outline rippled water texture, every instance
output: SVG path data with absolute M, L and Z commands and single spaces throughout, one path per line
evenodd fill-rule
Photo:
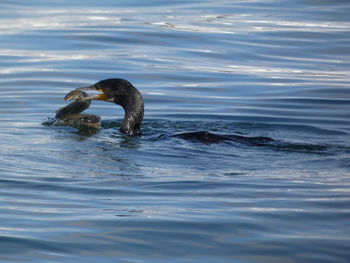
M 108 1 L 19 1 L 0 1 L 0 262 L 7 262 L 221 262 L 253 263 L 292 262 L 349 262 L 350 254 L 350 87 L 350 4 L 346 1 L 267 1 L 158 1 Z M 66 104 L 62 98 L 70 90 L 112 77 L 129 79 L 144 95 L 146 109 L 142 138 L 130 138 L 120 133 L 119 128 L 124 112 L 117 105 L 95 101 L 87 112 L 102 115 L 102 129 L 98 131 L 51 125 L 56 110 Z M 186 131 L 208 131 L 218 134 L 271 137 L 275 143 L 260 146 L 231 141 L 211 144 L 185 140 L 171 136 Z

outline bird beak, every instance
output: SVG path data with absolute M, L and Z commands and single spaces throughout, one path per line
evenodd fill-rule
M 96 90 L 96 89 L 95 85 L 92 85 L 90 86 L 77 88 L 77 90 L 83 91 L 88 90 Z
M 108 98 L 107 97 L 104 93 L 99 93 L 101 94 L 96 94 L 94 98 L 92 99 L 107 101 Z

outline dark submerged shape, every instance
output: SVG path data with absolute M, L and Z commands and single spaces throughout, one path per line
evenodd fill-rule
M 262 136 L 254 137 L 250 137 L 235 135 L 220 135 L 208 132 L 209 131 L 200 131 L 196 132 L 191 132 L 176 134 L 171 137 L 175 137 L 187 140 L 193 141 L 197 141 L 208 144 L 214 143 L 218 143 L 227 141 L 231 141 L 241 143 L 248 145 L 257 146 L 262 146 L 274 141 L 274 140 L 268 137 L 260 137 Z
M 121 131 L 129 135 L 136 136 L 141 136 L 141 123 L 143 119 L 144 113 L 144 102 L 142 96 L 138 90 L 128 81 L 123 79 L 107 79 L 98 82 L 91 86 L 82 88 L 78 88 L 72 91 L 65 96 L 65 100 L 71 100 L 75 99 L 78 101 L 83 102 L 89 100 L 101 100 L 109 102 L 115 103 L 123 107 L 125 114 L 124 119 L 120 128 Z M 95 90 L 103 93 L 87 96 L 81 96 L 80 92 L 87 90 Z

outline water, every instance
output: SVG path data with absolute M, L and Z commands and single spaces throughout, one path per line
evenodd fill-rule
M 347 262 L 350 257 L 350 142 L 350 26 L 348 1 L 205 1 L 50 1 L 36 0 L 29 2 L 19 0 L 0 2 L 0 141 L 1 145 L 0 158 L 0 262 L 228 262 L 246 263 L 259 262 Z M 96 132 L 68 127 L 43 125 L 64 102 L 63 96 L 72 89 L 112 77 L 127 78 L 143 93 L 146 107 L 142 138 L 128 138 L 118 131 L 124 112 L 116 105 L 95 101 L 87 112 L 103 116 L 102 130 Z M 235 142 L 209 144 L 187 141 L 169 136 L 181 132 L 203 130 L 224 134 L 270 137 L 281 143 L 268 146 L 251 146 Z

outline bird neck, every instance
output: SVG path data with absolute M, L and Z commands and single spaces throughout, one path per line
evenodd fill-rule
M 120 128 L 121 131 L 129 135 L 134 136 L 140 136 L 142 135 L 141 130 L 141 123 L 143 119 L 144 113 L 144 104 L 141 95 L 130 99 L 131 100 L 121 106 L 124 108 L 125 114 L 124 119 Z

